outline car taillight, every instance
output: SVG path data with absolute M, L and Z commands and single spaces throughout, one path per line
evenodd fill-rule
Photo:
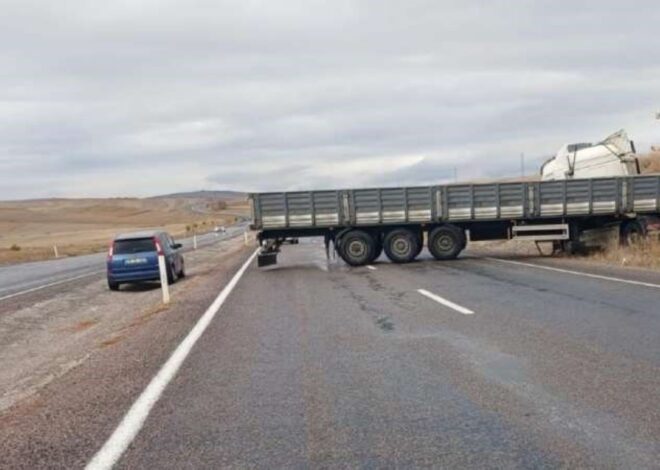
M 108 256 L 108 260 L 109 262 L 112 258 L 114 253 L 114 242 L 111 242 L 109 247 Z
M 156 238 L 154 238 L 155 247 L 158 254 L 160 256 L 164 254 L 162 248 L 160 241 Z

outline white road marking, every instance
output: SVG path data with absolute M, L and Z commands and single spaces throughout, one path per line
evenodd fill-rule
M 588 273 L 583 272 L 545 266 L 531 263 L 527 263 L 509 260 L 488 257 L 486 259 L 503 263 L 530 267 L 552 271 L 597 279 L 628 284 L 660 289 L 660 284 L 656 284 L 619 278 Z
M 222 291 L 184 339 L 131 407 L 108 440 L 86 467 L 87 470 L 101 470 L 110 469 L 116 464 L 142 428 L 152 408 L 157 402 L 165 389 L 174 377 L 189 354 L 255 258 L 259 250 L 257 249 L 244 264 Z
M 418 289 L 418 293 L 423 295 L 430 299 L 459 312 L 465 315 L 471 315 L 475 313 L 471 310 L 461 306 L 441 297 L 426 290 L 422 289 Z
M 37 291 L 47 288 L 70 282 L 92 276 L 97 275 L 106 271 L 102 270 L 77 276 L 50 283 L 18 292 L 8 295 L 0 297 L 0 301 L 8 300 L 9 299 Z
M 377 271 L 377 268 L 373 266 L 369 265 L 365 266 L 367 267 L 367 269 L 375 271 L 376 269 Z

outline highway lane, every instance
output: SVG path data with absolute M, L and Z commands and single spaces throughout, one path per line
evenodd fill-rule
M 477 258 L 439 264 L 427 259 L 404 266 L 378 262 L 371 268 L 348 268 L 340 262 L 327 262 L 319 243 L 285 247 L 278 266 L 260 271 L 252 265 L 192 351 L 119 464 L 119 468 L 439 468 L 659 468 L 660 447 L 660 318 L 658 289 Z M 660 274 L 644 273 L 645 281 L 660 284 Z M 635 277 L 631 272 L 614 270 L 616 275 Z
M 19 294 L 70 281 L 76 281 L 104 272 L 106 255 L 104 252 L 95 254 L 44 261 L 25 263 L 0 267 L 0 300 Z M 243 223 L 227 227 L 226 233 L 219 234 L 209 233 L 198 236 L 198 247 L 202 247 L 242 234 L 247 227 L 247 223 Z M 193 248 L 193 238 L 181 239 L 185 251 Z

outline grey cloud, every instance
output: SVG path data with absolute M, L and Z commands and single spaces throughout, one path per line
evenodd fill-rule
M 388 184 L 417 184 L 452 178 L 454 166 L 466 178 L 516 175 L 521 151 L 527 154 L 529 171 L 564 142 L 596 139 L 625 126 L 643 149 L 660 140 L 653 113 L 660 110 L 660 64 L 657 57 L 658 2 L 571 1 L 570 7 L 547 1 L 379 1 L 237 2 L 215 1 L 67 2 L 63 5 L 27 0 L 4 2 L 0 30 L 0 199 L 57 195 L 83 196 L 142 195 L 206 188 L 261 190 Z

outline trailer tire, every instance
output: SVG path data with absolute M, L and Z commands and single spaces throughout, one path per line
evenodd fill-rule
M 382 255 L 383 251 L 383 242 L 381 241 L 376 241 L 376 244 L 374 252 L 373 259 L 370 261 L 373 262 L 375 261 Z
M 394 263 L 407 263 L 413 261 L 419 253 L 419 235 L 408 229 L 395 229 L 386 234 L 383 245 L 387 257 Z
M 366 232 L 361 230 L 350 230 L 340 238 L 338 249 L 340 256 L 345 262 L 351 266 L 362 266 L 370 263 L 374 258 L 377 247 L 377 243 L 373 236 Z
M 455 259 L 466 246 L 466 238 L 464 232 L 458 227 L 451 225 L 443 225 L 432 230 L 428 239 L 428 248 L 432 255 L 438 260 L 448 260 Z
M 621 225 L 621 235 L 620 239 L 623 246 L 633 246 L 640 243 L 647 235 L 645 226 L 640 221 L 636 220 L 632 220 L 625 223 Z
M 416 258 L 420 255 L 423 250 L 424 246 L 424 233 L 422 232 L 420 232 L 419 236 L 419 240 L 418 247 L 415 254 L 414 258 Z

